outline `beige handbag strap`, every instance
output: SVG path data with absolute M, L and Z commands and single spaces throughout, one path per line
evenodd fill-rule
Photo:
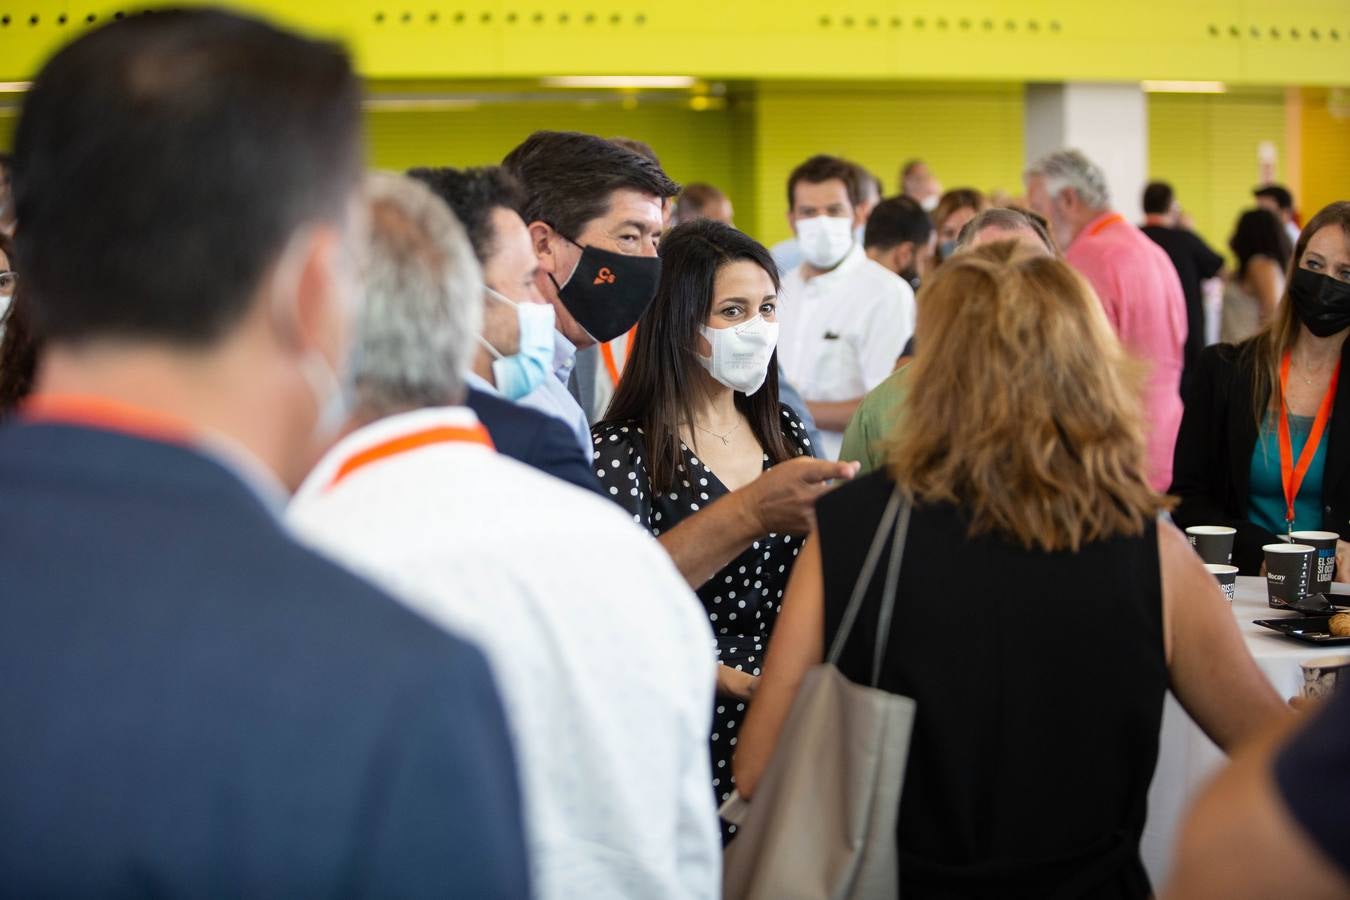
M 876 642 L 874 646 L 871 686 L 875 687 L 878 683 L 881 665 L 888 645 L 890 625 L 893 617 L 900 566 L 906 541 L 912 505 L 906 502 L 897 486 L 890 498 L 861 569 L 827 657 L 828 664 L 836 665 L 858 616 L 867 589 L 870 585 L 887 538 L 893 532 L 895 536 L 884 585 L 881 605 L 878 615 Z

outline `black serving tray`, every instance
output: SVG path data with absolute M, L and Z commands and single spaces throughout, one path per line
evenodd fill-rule
M 1265 619 L 1253 620 L 1255 624 L 1271 629 L 1293 639 L 1316 646 L 1350 644 L 1350 636 L 1335 636 L 1330 634 L 1328 625 L 1329 619 L 1325 616 L 1313 616 L 1309 617 L 1294 617 L 1275 619 Z

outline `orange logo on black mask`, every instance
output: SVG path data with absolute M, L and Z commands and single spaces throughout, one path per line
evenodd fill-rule
M 615 276 L 608 267 L 602 267 L 593 282 L 594 285 L 609 284 L 614 284 L 616 280 Z

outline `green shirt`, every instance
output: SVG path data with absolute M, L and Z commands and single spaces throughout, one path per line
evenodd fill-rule
M 896 371 L 863 398 L 845 431 L 840 456 L 840 461 L 857 461 L 861 463 L 860 475 L 882 468 L 887 464 L 887 447 L 893 439 L 903 418 L 909 392 L 908 364 Z

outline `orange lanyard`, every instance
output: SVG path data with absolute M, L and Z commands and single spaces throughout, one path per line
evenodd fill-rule
M 91 395 L 44 393 L 31 395 L 24 403 L 20 412 L 21 417 L 27 422 L 66 424 L 122 433 L 152 441 L 180 444 L 192 444 L 195 429 L 192 424 L 172 416 L 113 399 Z
M 1100 221 L 1091 227 L 1087 233 L 1089 237 L 1094 237 L 1113 225 L 1119 222 L 1125 222 L 1124 218 L 1121 214 L 1116 213 Z
M 401 454 L 432 445 L 446 443 L 472 443 L 495 449 L 487 431 L 480 423 L 471 427 L 441 426 L 428 428 L 389 439 L 352 455 L 339 466 L 327 489 L 332 488 L 356 471 L 366 466 Z
M 1290 351 L 1286 351 L 1283 356 L 1280 375 L 1281 397 L 1278 431 L 1282 481 L 1286 503 L 1286 516 L 1289 533 L 1293 531 L 1296 498 L 1308 469 L 1314 457 L 1333 407 L 1338 383 L 1339 360 L 1332 371 L 1328 388 L 1321 402 L 1308 437 L 1296 465 L 1292 458 L 1292 444 L 1288 420 L 1288 409 L 1285 400 L 1291 357 Z
M 621 376 L 621 372 L 614 358 L 611 341 L 601 345 L 600 352 L 613 386 L 617 387 Z M 630 356 L 635 337 L 637 327 L 636 325 L 626 334 L 625 357 L 625 365 Z

